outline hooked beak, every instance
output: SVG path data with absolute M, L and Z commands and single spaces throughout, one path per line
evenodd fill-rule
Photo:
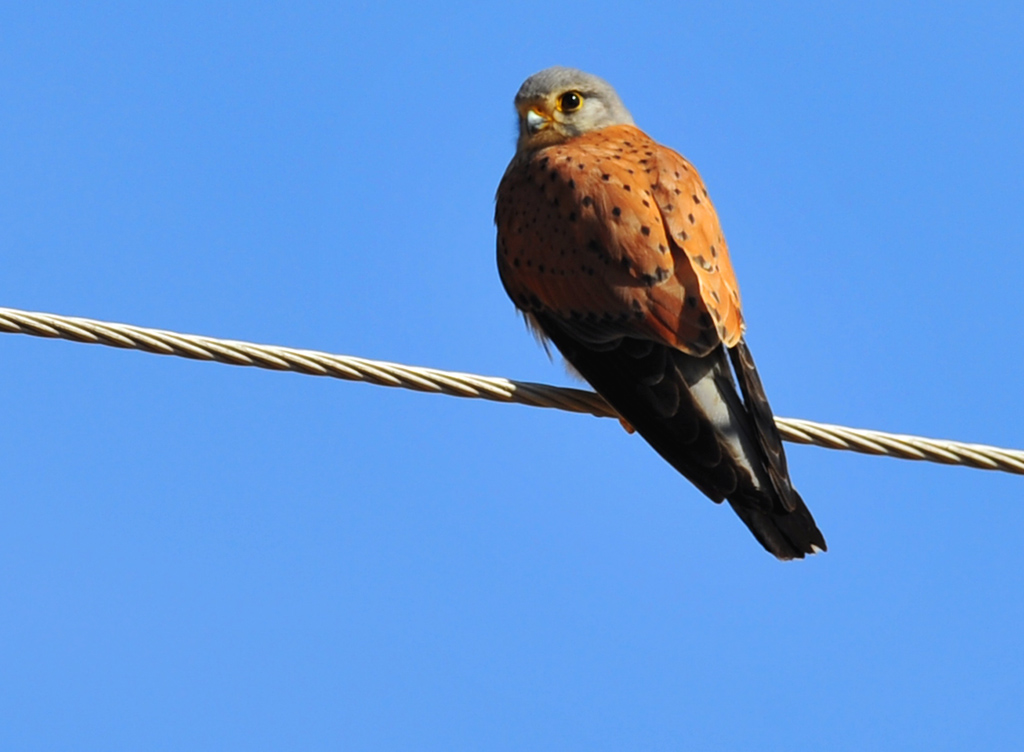
M 528 131 L 531 135 L 536 133 L 550 125 L 550 119 L 541 114 L 534 109 L 530 109 L 526 115 L 526 123 Z

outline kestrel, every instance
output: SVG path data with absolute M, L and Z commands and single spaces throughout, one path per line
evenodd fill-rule
M 604 80 L 576 69 L 553 67 L 527 78 L 514 98 L 520 126 L 516 152 L 501 181 L 496 198 L 497 256 L 502 285 L 534 330 L 555 345 L 570 365 L 669 463 L 716 503 L 726 500 L 767 550 L 782 560 L 826 550 L 825 540 L 789 477 L 783 446 L 750 351 L 745 343 L 739 291 L 719 221 L 700 176 L 688 161 L 639 130 L 613 88 Z

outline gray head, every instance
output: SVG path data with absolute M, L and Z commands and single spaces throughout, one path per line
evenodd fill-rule
M 576 69 L 556 66 L 538 72 L 523 82 L 515 98 L 515 104 L 519 117 L 519 137 L 517 147 L 519 151 L 530 150 L 561 142 L 573 137 L 612 125 L 634 124 L 632 117 L 610 84 L 598 77 Z

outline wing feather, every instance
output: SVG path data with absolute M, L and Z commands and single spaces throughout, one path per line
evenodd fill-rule
M 589 341 L 595 337 L 609 341 L 628 335 L 649 337 L 695 354 L 705 354 L 719 343 L 718 331 L 704 299 L 692 264 L 671 237 L 655 194 L 653 156 L 658 145 L 632 126 L 615 126 L 513 159 L 499 187 L 496 210 L 499 239 L 498 255 L 500 276 L 510 296 L 522 310 L 552 314 L 579 325 L 578 336 Z
M 573 367 L 674 467 L 717 503 L 726 498 L 761 543 L 779 558 L 795 558 L 825 547 L 824 539 L 789 479 L 785 456 L 768 402 L 745 342 L 739 290 L 715 209 L 696 170 L 681 155 L 656 143 L 633 126 L 612 126 L 514 158 L 499 186 L 496 208 L 499 273 L 507 292 L 537 332 L 551 339 Z M 743 396 L 741 401 L 730 371 L 728 352 Z

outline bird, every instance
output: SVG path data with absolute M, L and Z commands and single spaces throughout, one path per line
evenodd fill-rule
M 640 130 L 613 87 L 601 78 L 577 69 L 555 66 L 526 78 L 514 99 L 518 123 L 517 149 L 498 186 L 495 208 L 498 272 L 505 290 L 534 333 L 546 344 L 553 343 L 569 365 L 611 405 L 628 431 L 637 433 L 665 460 L 715 503 L 727 502 L 765 549 L 783 561 L 827 550 L 825 539 L 791 480 L 782 441 L 744 333 L 739 289 L 719 220 L 700 175 L 689 161 Z

